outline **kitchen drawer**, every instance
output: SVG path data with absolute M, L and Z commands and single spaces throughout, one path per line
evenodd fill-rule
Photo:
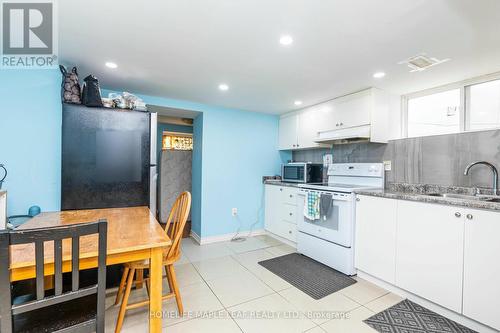
M 282 202 L 290 205 L 297 205 L 297 201 L 298 189 L 294 187 L 283 187 L 282 196 Z
M 281 219 L 288 222 L 296 224 L 297 222 L 297 217 L 296 215 L 297 207 L 298 206 L 285 203 L 283 203 L 280 210 L 281 215 Z
M 286 221 L 283 220 L 278 223 L 278 228 L 276 231 L 277 235 L 289 240 L 293 242 L 296 242 L 296 238 L 297 228 L 296 224 L 290 223 Z

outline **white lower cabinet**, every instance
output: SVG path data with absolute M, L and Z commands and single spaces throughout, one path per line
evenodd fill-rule
M 494 328 L 500 331 L 500 218 L 500 213 L 496 212 L 477 210 L 466 210 L 465 222 L 464 280 L 463 289 L 463 314 L 466 316 L 476 320 Z
M 366 196 L 358 196 L 356 204 L 355 264 L 356 268 L 393 284 L 395 283 L 396 238 L 397 206 L 397 200 Z
M 500 331 L 500 259 L 500 212 L 474 209 L 436 204 L 363 196 L 359 196 L 356 208 L 356 223 L 355 262 L 358 269 L 391 284 L 490 327 Z
M 297 224 L 297 216 L 299 216 L 297 209 L 297 199 L 298 189 L 294 187 L 290 187 L 265 184 L 265 229 L 270 232 L 293 242 L 296 242 Z
M 402 288 L 459 313 L 462 309 L 462 286 L 464 227 L 463 212 L 455 207 L 407 201 L 398 201 L 396 261 L 396 284 Z

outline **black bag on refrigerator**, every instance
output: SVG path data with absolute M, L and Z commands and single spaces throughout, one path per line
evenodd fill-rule
M 101 98 L 101 93 L 98 80 L 95 76 L 89 74 L 84 80 L 84 84 L 82 94 L 82 100 L 83 104 L 89 107 L 101 107 L 103 106 Z
M 63 79 L 61 88 L 61 92 L 62 102 L 66 103 L 81 104 L 81 90 L 78 79 L 78 75 L 76 67 L 73 67 L 69 73 L 64 66 L 60 65 L 59 67 L 63 75 Z

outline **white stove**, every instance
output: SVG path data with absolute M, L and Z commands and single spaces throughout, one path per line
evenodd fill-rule
M 329 164 L 328 169 L 328 183 L 314 184 L 299 184 L 299 211 L 303 212 L 306 207 L 307 197 L 311 194 L 318 195 L 321 201 L 319 218 L 312 220 L 305 217 L 299 218 L 298 227 L 297 248 L 299 252 L 348 275 L 355 275 L 354 260 L 354 235 L 355 213 L 355 197 L 354 190 L 367 189 L 380 189 L 384 187 L 384 168 L 382 163 L 345 163 L 341 164 Z

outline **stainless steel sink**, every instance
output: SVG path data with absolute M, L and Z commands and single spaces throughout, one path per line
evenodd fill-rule
M 437 197 L 450 198 L 456 199 L 475 200 L 482 200 L 482 198 L 478 196 L 461 194 L 447 193 L 427 193 L 429 194 L 425 194 L 425 195 Z
M 447 198 L 457 199 L 468 200 L 480 201 L 493 202 L 499 202 L 500 204 L 500 197 L 496 196 L 491 196 L 477 195 L 479 196 L 462 194 L 446 193 L 428 193 L 424 195 L 429 196 Z

